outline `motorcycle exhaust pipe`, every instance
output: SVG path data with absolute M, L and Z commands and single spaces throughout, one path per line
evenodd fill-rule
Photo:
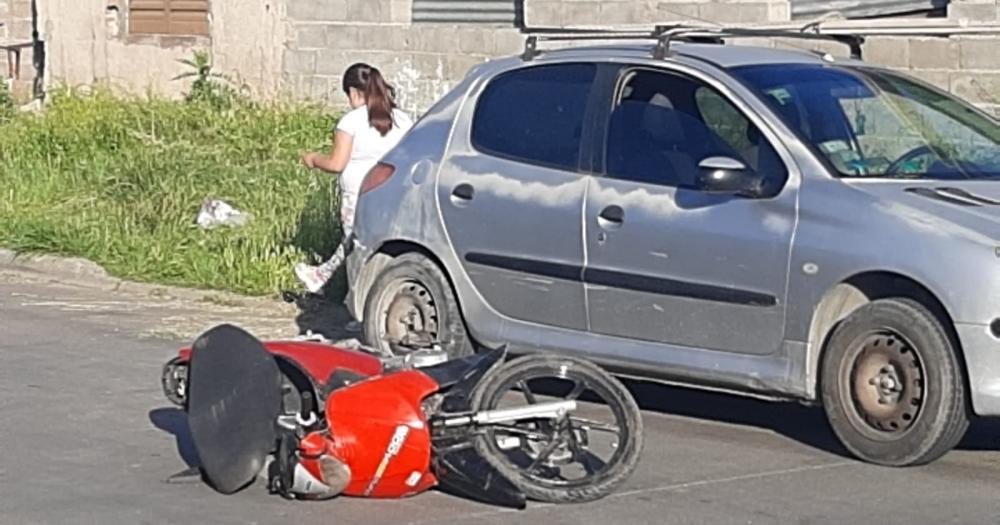
M 487 425 L 536 418 L 548 418 L 552 419 L 562 417 L 571 411 L 576 410 L 578 403 L 574 400 L 535 404 L 523 407 L 485 411 L 475 413 L 469 416 L 464 416 L 445 419 L 444 424 L 449 427 L 472 424 Z

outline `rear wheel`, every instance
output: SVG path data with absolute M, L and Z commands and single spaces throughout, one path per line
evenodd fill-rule
M 161 383 L 165 397 L 172 403 L 179 407 L 186 408 L 186 403 L 188 380 L 188 365 L 187 361 L 182 361 L 180 357 L 175 357 L 166 363 L 162 370 Z
M 376 278 L 366 299 L 364 318 L 364 333 L 367 344 L 387 354 L 400 354 L 437 344 L 453 359 L 473 353 L 473 346 L 464 324 L 455 295 L 447 278 L 434 261 L 418 253 L 408 253 L 393 259 Z
M 888 466 L 907 466 L 929 463 L 949 451 L 960 441 L 969 425 L 969 412 L 964 378 L 955 348 L 939 322 L 925 307 L 909 299 L 885 299 L 875 301 L 858 309 L 840 324 L 831 337 L 825 354 L 822 372 L 822 392 L 825 411 L 835 433 L 849 451 L 865 461 Z
M 605 497 L 630 477 L 637 465 L 643 445 L 641 413 L 632 396 L 619 381 L 597 366 L 587 361 L 570 357 L 533 355 L 511 361 L 491 371 L 472 393 L 472 408 L 477 411 L 563 400 L 579 400 L 578 408 L 562 417 L 548 420 L 522 421 L 512 424 L 486 426 L 475 441 L 476 450 L 495 468 L 529 498 L 549 503 L 570 503 L 592 501 Z

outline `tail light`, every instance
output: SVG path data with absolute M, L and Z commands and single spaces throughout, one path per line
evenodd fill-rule
M 364 194 L 379 187 L 385 183 L 391 178 L 395 171 L 395 165 L 380 162 L 369 171 L 362 183 L 360 190 L 360 194 Z

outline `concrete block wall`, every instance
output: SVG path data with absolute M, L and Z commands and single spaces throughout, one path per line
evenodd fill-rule
M 36 0 L 39 13 L 38 30 L 46 48 L 46 85 L 108 82 L 133 92 L 152 90 L 175 96 L 187 86 L 170 79 L 185 69 L 176 62 L 196 49 L 211 49 L 218 70 L 241 78 L 262 97 L 284 94 L 315 99 L 341 105 L 346 101 L 340 90 L 340 75 L 351 62 L 368 61 L 381 68 L 398 90 L 402 107 L 417 114 L 456 84 L 471 67 L 489 58 L 517 53 L 523 48 L 523 38 L 515 28 L 480 25 L 411 24 L 412 0 L 212 0 L 212 29 L 210 38 L 154 38 L 128 35 L 124 19 L 112 20 L 108 13 L 126 14 L 128 0 Z M 951 38 L 871 38 L 865 49 L 868 60 L 904 70 L 984 105 L 1000 109 L 1000 36 Z M 686 20 L 709 20 L 728 23 L 783 22 L 790 19 L 789 0 L 525 0 L 525 19 L 531 26 L 617 24 L 645 24 Z M 1000 23 L 1000 0 L 951 0 L 948 17 L 961 23 Z M 6 23 L 7 37 L 31 37 L 31 0 L 0 0 L 0 19 Z M 23 55 L 21 90 L 29 87 L 33 74 L 30 50 Z
M 924 76 L 926 80 L 949 89 L 953 93 L 976 102 L 992 110 L 1000 118 L 1000 35 L 987 37 L 971 37 L 948 39 L 947 43 L 939 42 L 935 44 L 937 51 L 924 57 L 929 43 L 913 40 L 909 43 L 910 67 L 913 73 Z M 976 23 L 1000 24 L 1000 0 L 953 0 L 949 7 L 948 17 L 963 24 Z
M 287 12 L 288 31 L 282 59 L 283 87 L 294 95 L 337 104 L 346 102 L 340 88 L 340 74 L 351 62 L 366 61 L 380 67 L 398 91 L 402 107 L 418 114 L 458 82 L 469 68 L 491 57 L 516 53 L 522 49 L 523 37 L 513 28 L 465 25 L 410 24 L 411 0 L 289 0 Z M 864 50 L 868 61 L 903 70 L 1000 113 L 1000 35 L 985 37 L 869 38 Z M 726 23 L 785 22 L 791 18 L 788 0 L 525 0 L 525 18 L 528 26 L 583 26 L 601 24 L 641 24 L 687 20 L 707 20 Z M 984 23 L 1000 21 L 1000 0 L 952 0 L 949 17 L 963 23 Z M 796 42 L 797 47 L 821 48 L 838 54 L 846 51 L 841 45 L 818 46 Z
M 416 114 L 423 111 L 458 82 L 470 68 L 492 57 L 519 53 L 523 48 L 524 38 L 515 28 L 478 25 L 411 24 L 412 0 L 287 0 L 288 33 L 283 55 L 283 86 L 294 95 L 342 105 L 346 100 L 340 89 L 341 74 L 352 62 L 365 61 L 379 67 L 397 90 L 401 107 Z M 647 23 L 705 19 L 744 23 L 789 20 L 788 0 L 685 0 L 680 2 L 635 0 L 525 0 L 525 20 L 530 26 L 550 26 Z
M 790 5 L 788 0 L 680 0 L 676 1 L 624 0 L 526 0 L 525 5 L 525 17 L 529 25 L 542 26 L 575 26 L 671 22 L 678 21 L 702 21 L 718 23 L 750 23 L 787 21 L 790 17 Z
M 523 38 L 515 28 L 475 25 L 410 24 L 412 4 L 410 0 L 294 0 L 287 5 L 288 34 L 283 54 L 283 86 L 294 95 L 338 105 L 347 103 L 341 88 L 341 75 L 348 66 L 357 61 L 367 62 L 379 68 L 397 91 L 400 107 L 414 114 L 423 111 L 460 81 L 472 67 L 492 57 L 514 54 L 523 49 Z
M 949 18 L 962 20 L 986 22 L 1000 20 L 1000 4 L 994 0 L 952 0 L 948 7 L 948 14 Z
M 32 4 L 31 0 L 0 0 L 0 20 L 4 25 L 0 30 L 0 40 L 11 42 L 32 42 L 33 26 Z M 13 91 L 19 99 L 24 100 L 31 97 L 34 83 L 37 73 L 34 64 L 33 49 L 29 47 L 21 51 L 19 79 L 12 84 Z M 7 80 L 8 68 L 8 53 L 0 51 L 0 77 Z

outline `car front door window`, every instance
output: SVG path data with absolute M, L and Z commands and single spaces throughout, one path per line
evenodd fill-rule
M 752 170 L 764 175 L 767 196 L 774 196 L 786 182 L 787 170 L 772 146 L 758 129 L 730 102 L 714 89 L 695 80 L 683 76 L 651 71 L 639 71 L 631 74 L 610 116 L 606 154 L 608 176 L 618 179 L 695 190 L 700 162 L 710 157 L 726 157 L 738 160 Z

